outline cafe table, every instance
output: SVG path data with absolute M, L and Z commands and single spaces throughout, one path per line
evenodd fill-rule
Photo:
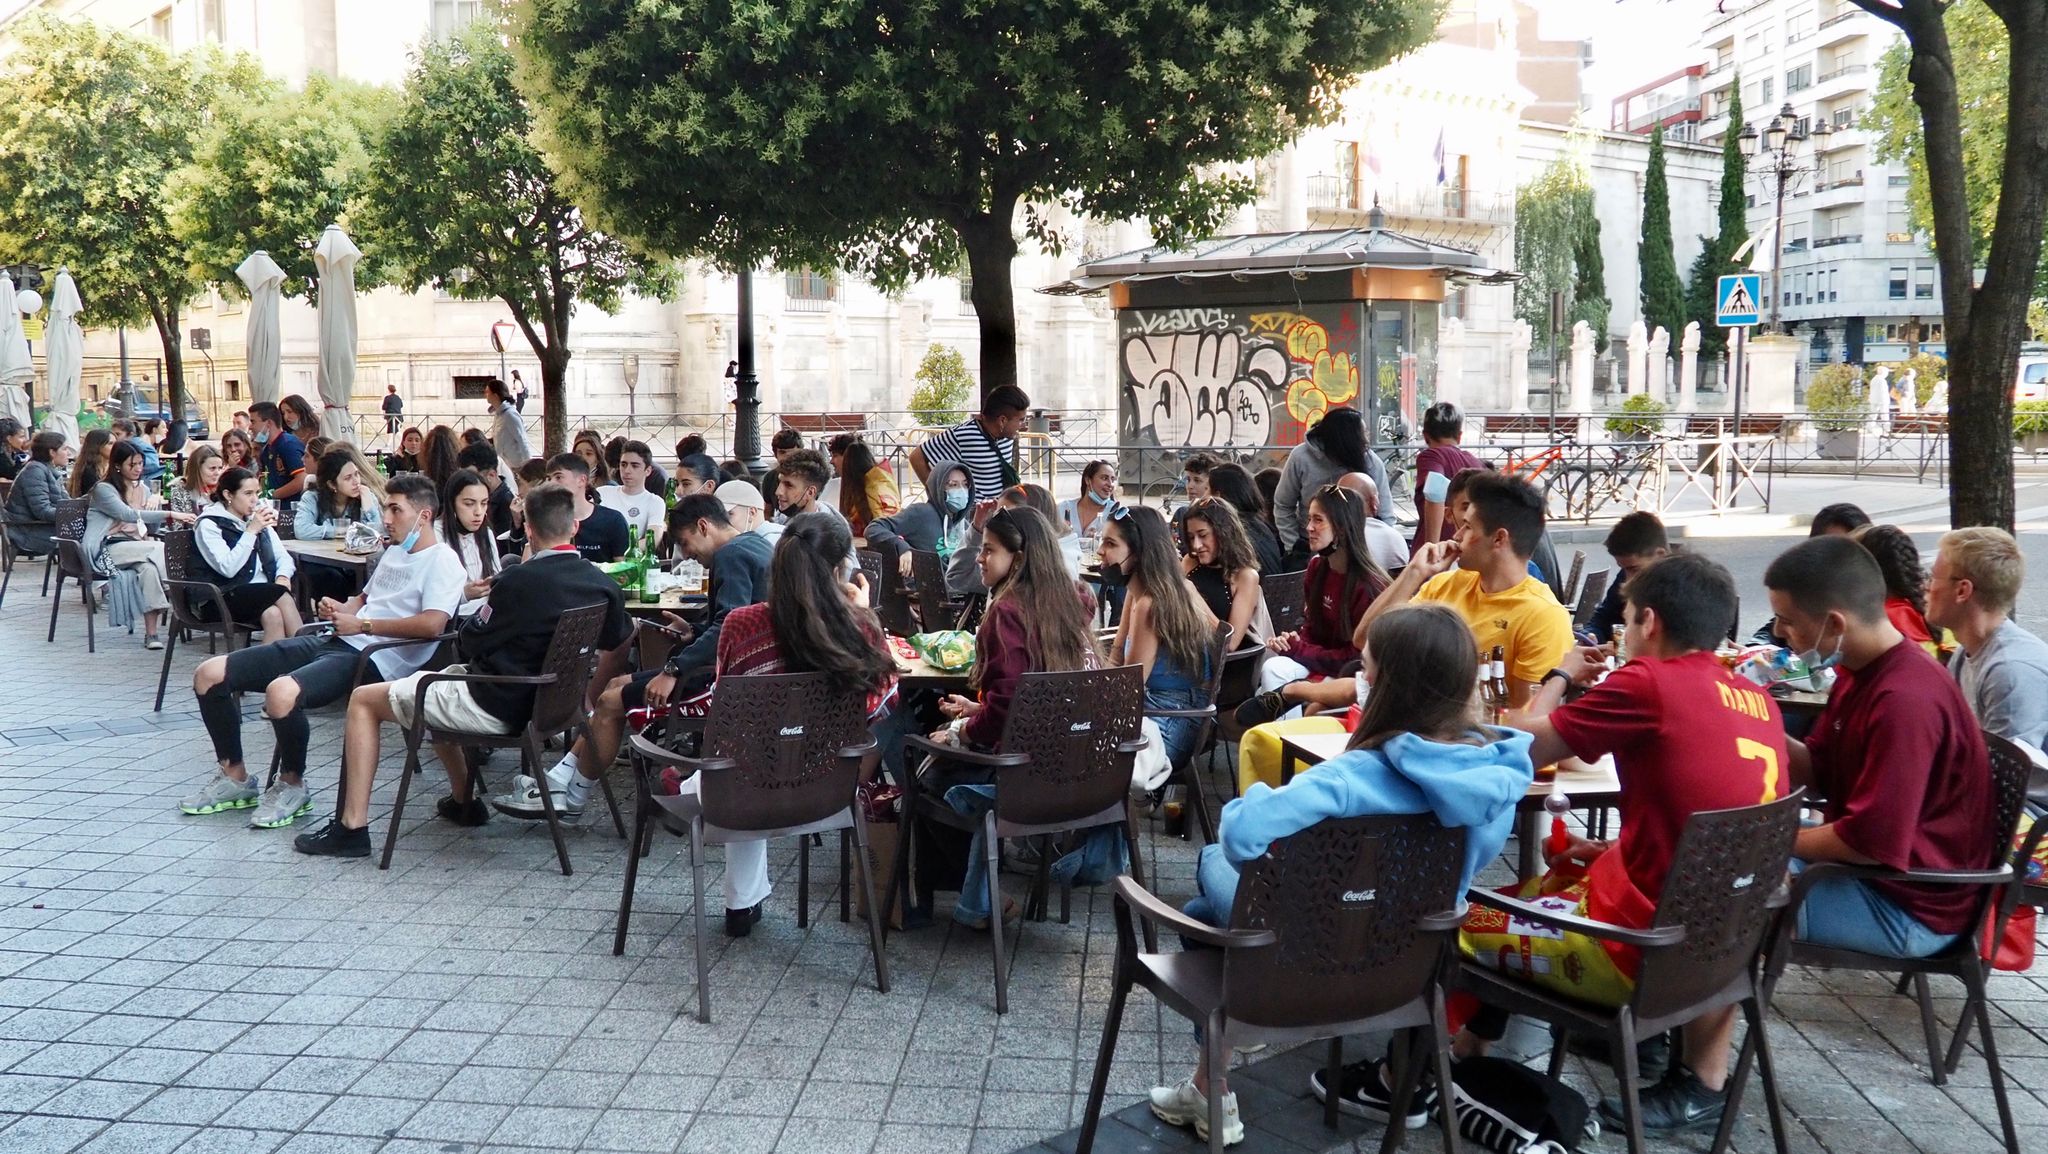
M 1590 764 L 1572 758 L 1560 763 L 1554 777 L 1534 780 L 1523 798 L 1517 803 L 1518 875 L 1525 880 L 1537 874 L 1537 851 L 1543 835 L 1542 818 L 1546 801 L 1555 793 L 1567 796 L 1573 809 L 1603 808 L 1619 801 L 1620 785 L 1612 757 L 1604 757 Z M 1352 735 L 1345 732 L 1289 735 L 1281 736 L 1281 778 L 1283 785 L 1291 780 L 1297 766 L 1312 767 L 1343 752 Z
M 899 691 L 906 692 L 927 688 L 942 693 L 965 693 L 972 674 L 972 665 L 955 670 L 944 670 L 931 664 L 921 656 L 912 658 L 904 656 L 897 643 L 901 639 L 891 636 L 891 654 L 897 670 Z
M 282 541 L 298 568 L 292 583 L 294 599 L 300 606 L 303 615 L 309 618 L 315 615 L 303 577 L 305 563 L 312 562 L 340 569 L 348 573 L 353 582 L 355 593 L 361 593 L 367 585 L 372 561 L 383 552 L 382 547 L 367 553 L 348 552 L 341 540 L 302 540 L 294 538 Z

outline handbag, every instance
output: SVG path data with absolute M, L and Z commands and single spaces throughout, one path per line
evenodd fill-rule
M 1454 1110 L 1455 1125 L 1460 1137 L 1484 1150 L 1505 1154 L 1568 1154 L 1596 1141 L 1601 1128 L 1586 1098 L 1560 1081 L 1515 1062 L 1493 1057 L 1471 1057 L 1454 1065 L 1452 1093 L 1438 1101 Z
M 2017 908 L 1994 939 L 1994 932 L 1998 930 L 1996 910 L 1990 912 L 1979 938 L 1980 956 L 1998 970 L 2010 972 L 2023 972 L 2030 969 L 2034 961 L 2038 912 L 2034 906 L 2023 906 Z

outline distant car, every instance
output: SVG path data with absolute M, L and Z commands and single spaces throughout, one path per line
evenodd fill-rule
M 2014 396 L 2015 401 L 2035 401 L 2048 400 L 2048 353 L 2022 353 L 2019 363 Z
M 137 386 L 134 390 L 135 405 L 132 412 L 126 397 L 119 393 L 98 403 L 98 407 L 109 420 L 119 418 L 152 419 L 167 422 L 171 419 L 167 404 L 158 396 Z M 206 418 L 196 404 L 188 399 L 185 408 L 188 441 L 210 440 L 210 432 Z

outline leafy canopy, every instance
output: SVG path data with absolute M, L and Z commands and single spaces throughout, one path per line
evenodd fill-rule
M 1530 324 L 1537 344 L 1549 341 L 1551 293 L 1566 292 L 1566 331 L 1557 334 L 1560 341 L 1568 341 L 1570 325 L 1584 319 L 1602 345 L 1606 340 L 1610 309 L 1604 286 L 1604 263 L 1599 250 L 1599 222 L 1589 171 L 1581 151 L 1584 143 L 1574 138 L 1567 149 L 1516 190 L 1515 267 L 1524 275 L 1515 285 L 1515 315 Z
M 173 229 L 188 244 L 194 278 L 236 286 L 235 269 L 252 250 L 266 250 L 285 272 L 284 294 L 314 298 L 318 280 L 311 253 L 327 223 L 340 223 L 353 233 L 357 227 L 350 213 L 350 198 L 366 194 L 371 144 L 394 102 L 389 90 L 314 74 L 298 92 L 271 78 L 223 102 L 214 121 L 200 137 L 192 161 L 175 174 L 168 191 Z M 356 269 L 359 290 L 380 284 L 378 254 L 372 251 Z
M 521 56 L 521 85 L 535 97 L 547 146 L 579 201 L 608 227 L 659 253 L 708 255 L 730 270 L 762 264 L 846 268 L 888 289 L 960 266 L 960 227 L 989 217 L 1006 229 L 1017 203 L 1058 204 L 1099 219 L 1150 218 L 1162 241 L 1209 234 L 1256 192 L 1252 180 L 1221 167 L 1275 151 L 1309 125 L 1330 121 L 1350 80 L 1431 37 L 1442 0 L 966 0 L 787 0 L 775 4 L 704 0 L 523 0 L 508 11 Z M 1026 232 L 1056 252 L 1062 240 L 1043 214 L 1026 209 Z

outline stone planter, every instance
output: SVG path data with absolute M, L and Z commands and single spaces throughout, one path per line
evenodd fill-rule
M 1821 428 L 1816 431 L 1818 454 L 1821 458 L 1835 460 L 1854 460 L 1858 458 L 1860 449 L 1861 430 L 1856 428 L 1838 429 Z
M 2030 453 L 2040 453 L 2048 450 L 2048 431 L 2027 433 L 2018 439 L 2018 445 L 2024 451 Z

